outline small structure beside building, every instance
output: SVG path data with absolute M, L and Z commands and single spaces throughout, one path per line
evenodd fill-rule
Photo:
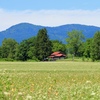
M 65 59 L 66 55 L 62 53 L 59 51 L 56 52 L 54 52 L 48 57 L 52 60 L 63 59 Z

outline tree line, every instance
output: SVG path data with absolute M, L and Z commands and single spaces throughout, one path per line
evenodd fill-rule
M 70 32 L 68 32 L 67 36 L 68 34 L 68 38 L 66 39 L 67 43 L 67 48 L 68 52 L 74 56 L 79 57 L 87 58 L 91 58 L 92 60 L 93 61 L 100 60 L 100 31 L 99 31 L 95 33 L 93 38 L 91 38 L 85 39 L 84 34 L 83 36 L 82 31 L 74 30 Z
M 47 31 L 44 27 L 43 29 L 40 29 L 37 34 L 37 36 L 32 37 L 28 39 L 24 40 L 20 43 L 18 43 L 13 39 L 7 38 L 9 39 L 4 39 L 1 46 L 0 47 L 0 56 L 1 60 L 8 60 L 6 61 L 13 60 L 11 61 L 16 60 L 25 61 L 30 60 L 41 61 L 48 57 L 48 55 L 49 57 L 51 53 L 56 51 L 60 51 L 64 53 L 65 53 L 66 49 L 65 43 L 64 45 L 62 42 L 61 42 L 57 40 L 50 40 L 48 34 L 47 35 Z
M 25 61 L 29 60 L 42 61 L 50 56 L 51 53 L 56 51 L 60 51 L 67 55 L 67 58 L 69 54 L 74 56 L 77 57 L 83 57 L 90 58 L 94 61 L 96 60 L 100 60 L 100 33 L 99 31 L 95 33 L 94 37 L 89 39 L 85 39 L 85 38 L 81 31 L 75 30 L 72 31 L 67 33 L 68 37 L 66 40 L 66 44 L 64 44 L 61 42 L 57 40 L 50 40 L 48 34 L 47 35 L 47 30 L 45 28 L 38 30 L 37 36 L 32 37 L 28 39 L 24 40 L 20 43 L 18 43 L 13 39 L 7 38 L 9 39 L 4 39 L 1 46 L 0 47 L 0 59 L 3 60 L 12 61 L 14 60 Z

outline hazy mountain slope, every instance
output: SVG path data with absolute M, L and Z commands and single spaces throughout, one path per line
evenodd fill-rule
M 56 27 L 51 27 L 39 26 L 27 23 L 22 23 L 15 25 L 9 28 L 4 31 L 0 32 L 0 44 L 1 44 L 3 39 L 6 38 L 12 38 L 16 40 L 18 42 L 20 42 L 25 39 L 29 38 L 33 36 L 36 36 L 40 28 L 41 29 L 45 27 L 47 29 L 49 37 L 51 38 L 49 39 L 55 39 L 53 40 L 57 39 L 63 42 L 65 42 L 65 40 L 67 37 L 67 32 L 74 30 L 81 30 L 85 36 L 86 38 L 90 38 L 93 37 L 93 36 L 96 31 L 100 31 L 100 27 L 90 26 L 83 25 L 77 24 L 71 24 L 63 25 Z

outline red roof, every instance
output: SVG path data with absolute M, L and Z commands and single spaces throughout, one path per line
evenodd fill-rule
M 50 55 L 56 55 L 60 53 L 59 51 L 57 52 L 55 52 Z
M 63 57 L 67 56 L 62 53 L 58 51 L 53 53 L 48 57 L 52 58 L 57 57 L 62 57 L 63 55 Z
M 58 54 L 55 56 L 59 57 L 62 56 L 66 56 L 63 54 Z

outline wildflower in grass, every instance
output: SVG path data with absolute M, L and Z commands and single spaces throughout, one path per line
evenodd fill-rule
M 55 95 L 58 96 L 58 92 L 56 90 Z
M 91 94 L 93 96 L 96 94 L 93 90 Z
M 46 96 L 43 96 L 43 99 L 46 99 Z
M 30 88 L 30 92 L 34 92 L 34 83 L 32 83 Z
M 34 83 L 33 83 L 30 85 L 34 86 Z
M 21 96 L 24 94 L 22 92 L 18 92 L 18 95 Z
M 86 84 L 91 84 L 93 82 L 89 81 L 86 81 Z
M 49 87 L 49 90 L 53 89 L 51 88 L 53 87 Z
M 4 95 L 9 96 L 11 94 L 8 92 L 4 92 Z
M 13 92 L 17 89 L 14 88 L 12 88 L 11 91 Z
M 14 89 L 12 87 L 11 91 L 14 92 Z
M 29 95 L 29 93 L 26 97 L 26 100 L 32 100 L 32 96 Z

